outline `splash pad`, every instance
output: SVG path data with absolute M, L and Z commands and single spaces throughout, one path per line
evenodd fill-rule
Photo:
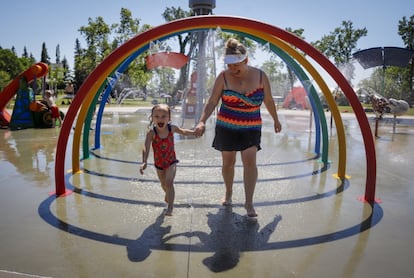
M 364 200 L 372 204 L 375 200 L 376 172 L 376 159 L 374 142 L 369 123 L 364 110 L 354 91 L 340 71 L 321 53 L 307 42 L 280 28 L 258 21 L 239 17 L 221 16 L 197 16 L 170 22 L 153 28 L 136 36 L 110 54 L 88 77 L 80 88 L 68 111 L 59 136 L 56 153 L 55 176 L 56 196 L 63 196 L 71 192 L 66 188 L 64 163 L 69 136 L 76 117 L 76 122 L 72 150 L 72 173 L 80 172 L 80 147 L 82 128 L 84 129 L 83 151 L 87 153 L 89 149 L 88 140 L 88 130 L 95 106 L 99 96 L 105 88 L 109 89 L 121 72 L 125 70 L 131 61 L 148 49 L 150 43 L 154 41 L 162 41 L 168 38 L 181 33 L 219 28 L 224 31 L 229 32 L 246 34 L 258 41 L 270 43 L 272 51 L 279 52 L 294 67 L 304 81 L 305 75 L 301 67 L 295 67 L 295 62 L 303 66 L 317 83 L 328 102 L 337 128 L 339 153 L 337 177 L 345 181 L 346 159 L 346 146 L 345 135 L 341 117 L 335 102 L 325 82 L 307 59 L 294 48 L 299 49 L 316 62 L 334 79 L 345 95 L 352 107 L 358 121 L 365 147 L 366 165 L 366 179 Z M 313 87 L 307 87 L 312 92 L 311 99 L 319 109 L 315 109 L 315 122 L 321 122 L 324 134 L 326 138 L 326 122 L 321 121 L 320 104 L 319 100 L 315 96 Z M 102 102 L 99 108 L 97 124 L 106 103 Z M 327 149 L 327 142 L 324 142 L 323 148 Z M 327 163 L 325 151 L 325 158 L 323 163 Z

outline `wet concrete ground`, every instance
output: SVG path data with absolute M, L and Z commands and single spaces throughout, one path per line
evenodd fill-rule
M 176 179 L 176 203 L 173 217 L 164 217 L 163 195 L 152 163 L 142 177 L 138 171 L 147 120 L 148 111 L 135 108 L 112 109 L 107 107 L 102 126 L 101 149 L 91 151 L 94 156 L 82 162 L 83 173 L 74 175 L 67 173 L 67 186 L 74 191 L 70 196 L 57 198 L 48 194 L 54 190 L 54 158 L 59 129 L 31 129 L 16 131 L 0 130 L 0 184 L 2 191 L 0 198 L 0 277 L 356 277 L 413 277 L 412 259 L 414 223 L 414 173 L 413 168 L 414 138 L 413 119 L 401 116 L 394 132 L 389 115 L 379 125 L 379 137 L 375 140 L 377 155 L 377 182 L 376 197 L 382 201 L 372 206 L 359 200 L 365 191 L 366 168 L 363 142 L 357 121 L 352 114 L 342 114 L 346 131 L 348 179 L 343 182 L 335 178 L 338 162 L 338 150 L 335 126 L 329 132 L 329 166 L 324 168 L 314 153 L 314 131 L 310 130 L 309 112 L 280 110 L 279 114 L 284 129 L 281 134 L 272 134 L 272 121 L 265 115 L 261 150 L 258 154 L 259 176 L 255 196 L 255 205 L 259 216 L 255 222 L 245 217 L 241 162 L 238 156 L 234 188 L 233 208 L 225 208 L 219 205 L 224 193 L 220 164 L 220 154 L 210 147 L 213 136 L 213 121 L 209 122 L 206 134 L 203 138 L 176 138 L 176 150 L 179 161 Z M 67 155 L 67 170 L 71 168 L 71 148 Z M 175 124 L 181 121 L 178 113 L 173 115 Z

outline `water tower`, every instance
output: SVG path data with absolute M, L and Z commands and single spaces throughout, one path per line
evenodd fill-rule
M 214 0 L 189 0 L 189 7 L 194 11 L 196 15 L 207 15 L 212 13 L 212 11 L 215 7 L 216 1 Z

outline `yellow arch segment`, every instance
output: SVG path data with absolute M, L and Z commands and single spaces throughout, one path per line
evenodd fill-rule
M 93 86 L 84 99 L 80 110 L 77 119 L 75 127 L 72 152 L 72 157 L 77 159 L 72 159 L 72 173 L 80 173 L 80 149 L 82 129 L 85 121 L 88 109 L 94 97 L 93 92 L 96 92 L 99 87 L 98 83 L 101 78 L 101 76 L 98 81 Z
M 341 178 L 345 178 L 346 160 L 346 146 L 345 133 L 342 118 L 333 96 L 330 90 L 321 76 L 318 72 L 303 55 L 283 41 L 275 37 L 274 36 L 272 40 L 269 36 L 268 40 L 272 42 L 277 42 L 276 45 L 277 45 L 287 52 L 299 62 L 309 73 L 313 77 L 320 88 L 326 99 L 331 109 L 332 114 L 337 128 L 338 140 L 338 147 L 339 157 L 337 175 Z
M 88 110 L 93 100 L 96 93 L 100 87 L 109 75 L 113 70 L 117 64 L 115 63 L 111 67 L 106 70 L 96 81 L 89 91 L 84 99 L 80 110 L 78 114 L 74 134 L 72 152 L 72 173 L 80 173 L 80 150 L 82 130 L 84 124 L 87 116 Z
M 72 146 L 72 173 L 80 173 L 80 149 L 81 141 L 82 127 L 86 119 L 88 110 L 93 100 L 96 93 L 100 87 L 106 79 L 116 68 L 120 64 L 137 50 L 147 45 L 151 41 L 157 40 L 157 39 L 166 35 L 163 33 L 162 35 L 152 38 L 144 43 L 137 45 L 134 49 L 119 56 L 116 60 L 116 62 L 113 62 L 96 80 L 93 86 L 86 95 L 84 99 L 80 110 L 78 115 L 74 132 L 74 136 Z

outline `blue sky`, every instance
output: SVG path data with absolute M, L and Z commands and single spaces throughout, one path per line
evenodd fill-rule
M 165 23 L 161 15 L 167 6 L 180 7 L 189 11 L 189 0 L 183 0 L 168 1 L 162 0 L 73 0 L 69 1 L 55 0 L 40 0 L 36 1 L 20 0 L 6 0 L 1 3 L 0 30 L 0 47 L 5 48 L 15 47 L 18 55 L 22 54 L 24 46 L 39 60 L 42 43 L 46 43 L 50 57 L 54 62 L 56 45 L 60 46 L 61 58 L 66 57 L 69 61 L 69 65 L 73 65 L 73 51 L 76 38 L 83 40 L 78 30 L 82 26 L 86 26 L 89 18 L 103 17 L 106 23 L 110 24 L 119 22 L 121 7 L 130 9 L 134 18 L 139 18 L 141 22 L 155 26 Z M 367 28 L 369 35 L 359 40 L 357 48 L 362 49 L 380 46 L 390 46 L 405 47 L 398 33 L 398 22 L 404 15 L 408 18 L 414 14 L 414 5 L 412 0 L 379 1 L 375 0 L 351 0 L 347 1 L 323 0 L 270 1 L 266 0 L 216 0 L 216 7 L 212 12 L 217 15 L 226 15 L 246 17 L 268 23 L 281 28 L 290 27 L 294 29 L 303 28 L 305 38 L 308 42 L 315 41 L 328 34 L 341 25 L 342 20 L 349 20 L 353 22 L 355 28 Z M 357 68 L 357 79 L 365 78 L 369 72 Z

